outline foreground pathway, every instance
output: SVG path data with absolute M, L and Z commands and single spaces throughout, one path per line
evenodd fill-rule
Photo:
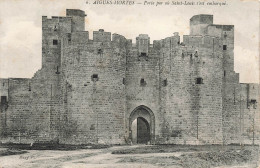
M 193 153 L 191 152 L 183 152 L 161 153 L 134 154 L 111 154 L 112 151 L 117 150 L 122 150 L 132 148 L 137 148 L 141 146 L 116 146 L 111 148 L 101 149 L 88 149 L 69 151 L 45 150 L 28 150 L 28 153 L 23 154 L 19 155 L 13 155 L 0 157 L 0 168 L 38 168 L 36 167 L 43 168 L 100 168 L 147 168 L 145 167 L 154 168 L 162 167 L 173 168 L 183 168 L 180 163 L 178 159 L 179 156 L 184 153 Z M 217 167 L 220 168 L 252 168 L 256 165 L 242 165 L 240 166 L 235 166 Z

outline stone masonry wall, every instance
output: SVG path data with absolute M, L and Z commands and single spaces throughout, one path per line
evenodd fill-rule
M 104 40 L 100 37 L 95 41 L 90 41 L 84 44 L 76 43 L 65 45 L 64 44 L 62 59 L 62 70 L 64 83 L 63 84 L 63 93 L 65 97 L 63 118 L 64 124 L 62 142 L 67 143 L 111 143 L 115 144 L 120 143 L 125 143 L 124 135 L 125 100 L 125 86 L 123 82 L 125 77 L 125 62 L 126 48 L 119 48 L 117 41 L 108 41 Z M 74 39 L 75 43 L 78 39 Z
M 162 88 L 162 94 L 166 100 L 163 106 L 166 121 L 164 130 L 167 134 L 165 141 L 168 143 L 192 144 L 203 143 L 221 143 L 222 139 L 221 137 L 222 133 L 221 126 L 222 101 L 221 96 L 222 75 L 221 71 L 222 55 L 218 48 L 218 39 L 215 39 L 215 45 L 212 37 L 192 36 L 184 36 L 184 44 L 180 45 L 176 42 L 174 43 L 175 36 L 170 40 L 165 39 L 165 42 L 162 55 L 164 64 L 162 64 L 163 69 L 161 75 L 163 80 L 167 79 L 168 86 Z M 197 78 L 201 78 L 203 83 L 199 84 L 196 83 Z M 210 75 L 215 72 L 214 76 Z
M 260 138 L 259 93 L 259 84 L 239 84 L 239 75 L 234 70 L 234 25 L 219 25 L 213 24 L 213 15 L 197 15 L 191 18 L 191 30 L 190 35 L 184 35 L 182 43 L 178 33 L 161 40 L 156 40 L 150 45 L 150 37 L 143 33 L 136 38 L 136 44 L 132 44 L 132 41 L 119 34 L 112 34 L 101 29 L 93 32 L 93 40 L 89 40 L 89 32 L 85 30 L 85 11 L 68 9 L 65 17 L 42 17 L 42 68 L 35 73 L 34 77 L 30 79 L 18 78 L 0 79 L 0 133 L 2 142 L 15 142 L 24 143 L 53 141 L 68 144 L 85 144 L 92 143 L 123 144 L 131 142 L 131 126 L 134 119 L 141 115 L 148 120 L 151 128 L 151 143 L 166 144 L 228 144 L 233 143 L 248 144 L 259 143 Z

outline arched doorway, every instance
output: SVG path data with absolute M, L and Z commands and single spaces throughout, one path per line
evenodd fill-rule
M 129 131 L 130 133 L 129 138 L 133 144 L 144 144 L 153 143 L 154 139 L 154 124 L 155 120 L 153 112 L 147 107 L 145 106 L 140 106 L 133 110 L 134 111 L 130 114 L 129 121 Z

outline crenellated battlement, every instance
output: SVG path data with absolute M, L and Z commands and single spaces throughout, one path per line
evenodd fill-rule
M 84 13 L 86 12 L 78 9 L 66 9 L 66 16 L 76 16 L 83 17 L 88 16 Z

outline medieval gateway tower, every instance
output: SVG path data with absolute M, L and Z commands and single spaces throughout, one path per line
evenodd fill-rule
M 0 128 L 1 142 L 19 142 L 24 143 L 53 141 L 68 144 L 104 143 L 109 144 L 143 143 L 162 144 L 206 144 L 257 143 L 259 134 L 258 84 L 239 83 L 239 74 L 234 72 L 234 25 L 213 25 L 213 15 L 195 15 L 190 20 L 190 35 L 184 35 L 182 43 L 178 33 L 164 39 L 151 42 L 149 36 L 141 33 L 136 39 L 135 45 L 130 40 L 119 34 L 112 34 L 101 29 L 93 32 L 93 40 L 89 39 L 89 32 L 85 30 L 85 12 L 80 10 L 67 9 L 65 17 L 42 17 L 42 67 L 31 79 L 23 78 L 16 78 L 0 79 L 1 109 Z

